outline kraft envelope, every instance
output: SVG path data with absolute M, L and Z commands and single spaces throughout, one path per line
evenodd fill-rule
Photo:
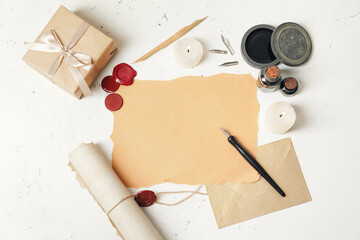
M 282 140 L 267 144 L 259 147 L 257 156 L 257 160 L 282 189 L 286 193 L 286 197 L 281 197 L 269 184 L 265 179 L 261 178 L 258 182 L 252 183 L 229 183 L 222 185 L 206 185 L 207 190 L 213 211 L 219 228 L 221 228 L 273 212 L 303 203 L 311 201 L 311 197 L 299 164 L 291 139 L 287 138 Z

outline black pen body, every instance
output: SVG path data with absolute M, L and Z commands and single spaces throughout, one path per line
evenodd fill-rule
M 228 139 L 228 140 L 236 149 L 245 159 L 267 182 L 272 185 L 279 194 L 284 197 L 286 196 L 284 192 L 282 190 L 276 183 L 268 174 L 263 168 L 252 156 L 246 149 L 241 146 L 233 136 L 229 136 Z

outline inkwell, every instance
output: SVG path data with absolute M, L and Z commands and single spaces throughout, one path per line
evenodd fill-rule
M 281 82 L 280 70 L 275 66 L 282 63 L 288 66 L 299 66 L 308 60 L 311 54 L 312 49 L 312 45 L 310 37 L 306 30 L 297 23 L 288 22 L 282 24 L 275 28 L 272 26 L 263 24 L 252 27 L 243 35 L 241 46 L 241 52 L 244 59 L 250 66 L 261 69 L 259 75 L 257 82 L 259 89 L 265 92 L 272 92 L 280 85 L 281 92 L 286 96 L 293 96 L 298 89 L 298 81 L 292 77 L 286 78 Z

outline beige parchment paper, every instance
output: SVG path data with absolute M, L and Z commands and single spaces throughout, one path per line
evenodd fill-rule
M 210 202 L 219 228 L 221 228 L 270 213 L 307 202 L 312 200 L 299 164 L 291 139 L 287 138 L 282 140 L 267 144 L 259 147 L 257 160 L 279 185 L 286 194 L 286 197 L 282 197 L 268 184 L 266 180 L 262 178 L 258 181 L 250 184 L 246 183 L 229 183 L 222 185 L 206 185 L 207 190 Z
M 108 216 L 111 222 L 118 232 L 121 237 L 125 240 L 159 240 L 163 239 L 137 204 L 133 198 L 129 198 L 118 204 L 121 200 L 130 195 L 127 189 L 115 174 L 110 165 L 103 155 L 92 142 L 89 144 L 82 144 L 71 152 L 69 155 L 69 164 L 73 170 L 77 172 L 77 178 L 82 186 L 83 187 L 87 188 L 104 211 Z
M 114 170 L 127 187 L 139 188 L 167 182 L 196 185 L 203 184 L 222 184 L 228 182 L 253 182 L 259 180 L 259 175 L 240 155 L 228 142 L 225 136 L 219 127 L 229 130 L 247 149 L 252 155 L 256 156 L 257 150 L 258 117 L 259 107 L 255 79 L 249 74 L 244 75 L 230 74 L 220 74 L 207 77 L 188 76 L 168 81 L 146 81 L 136 80 L 132 86 L 121 86 L 117 92 L 123 97 L 124 103 L 121 109 L 114 113 L 114 128 L 111 138 L 114 143 L 112 158 L 112 165 Z

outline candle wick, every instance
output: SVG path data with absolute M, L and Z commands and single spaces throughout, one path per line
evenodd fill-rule
M 285 111 L 284 113 L 283 111 L 279 116 L 280 118 L 286 115 Z
M 190 47 L 188 47 L 187 50 L 188 54 L 190 51 Z

